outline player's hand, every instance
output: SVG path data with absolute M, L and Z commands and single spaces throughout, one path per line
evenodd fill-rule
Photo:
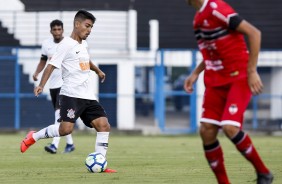
M 36 97 L 38 97 L 40 93 L 41 94 L 43 91 L 43 87 L 39 86 L 38 86 L 34 88 L 34 93 Z
M 33 76 L 33 80 L 36 81 L 38 80 L 38 73 L 34 73 Z
M 97 74 L 101 80 L 101 84 L 102 83 L 105 81 L 106 77 L 105 73 L 100 70 Z
M 257 72 L 258 71 L 255 71 L 248 73 L 248 84 L 253 95 L 257 95 L 261 93 L 262 93 L 263 88 L 263 84 L 260 77 Z
M 194 89 L 193 86 L 193 85 L 196 81 L 198 79 L 198 75 L 192 73 L 191 75 L 190 75 L 185 79 L 184 86 L 183 86 L 185 91 L 188 93 L 192 93 Z

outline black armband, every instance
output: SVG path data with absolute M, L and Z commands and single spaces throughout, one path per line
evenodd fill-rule
M 47 56 L 42 54 L 41 56 L 41 60 L 43 60 L 47 61 L 48 59 L 48 57 Z
M 229 28 L 233 30 L 237 30 L 236 29 L 238 26 L 243 20 L 244 19 L 239 16 L 239 15 L 235 15 L 235 16 L 230 17 L 229 24 Z

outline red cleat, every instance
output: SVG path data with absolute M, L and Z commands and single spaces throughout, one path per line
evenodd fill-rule
M 117 173 L 117 171 L 109 168 L 107 168 L 102 172 L 109 173 Z
M 30 131 L 25 138 L 21 143 L 21 147 L 20 148 L 22 153 L 24 153 L 29 147 L 35 143 L 35 141 L 32 136 L 35 131 Z

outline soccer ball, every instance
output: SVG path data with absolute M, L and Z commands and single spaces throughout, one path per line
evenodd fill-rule
M 94 173 L 98 173 L 102 172 L 106 169 L 107 165 L 107 161 L 105 157 L 100 153 L 96 152 L 92 152 L 94 153 L 91 153 L 86 157 L 85 164 L 87 168 L 88 171 Z

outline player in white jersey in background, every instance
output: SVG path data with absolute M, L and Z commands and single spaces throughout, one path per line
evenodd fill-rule
M 20 147 L 22 154 L 33 144 L 40 139 L 63 136 L 72 133 L 76 119 L 80 117 L 86 126 L 91 128 L 95 128 L 97 132 L 95 147 L 95 152 L 98 152 L 106 156 L 107 151 L 110 128 L 106 112 L 96 99 L 94 92 L 95 84 L 93 73 L 93 70 L 101 79 L 103 83 L 105 79 L 105 73 L 103 72 L 91 62 L 87 47 L 86 39 L 89 35 L 96 19 L 92 14 L 84 10 L 79 10 L 74 17 L 74 25 L 72 33 L 70 37 L 65 37 L 60 43 L 57 48 L 57 50 L 50 61 L 44 72 L 39 85 L 34 89 L 34 93 L 37 97 L 41 93 L 48 79 L 55 68 L 62 68 L 63 85 L 62 85 L 60 93 L 60 117 L 61 123 L 52 125 L 42 129 L 37 132 L 33 131 L 30 131 L 22 142 Z M 108 168 L 103 172 L 112 173 L 117 171 Z

